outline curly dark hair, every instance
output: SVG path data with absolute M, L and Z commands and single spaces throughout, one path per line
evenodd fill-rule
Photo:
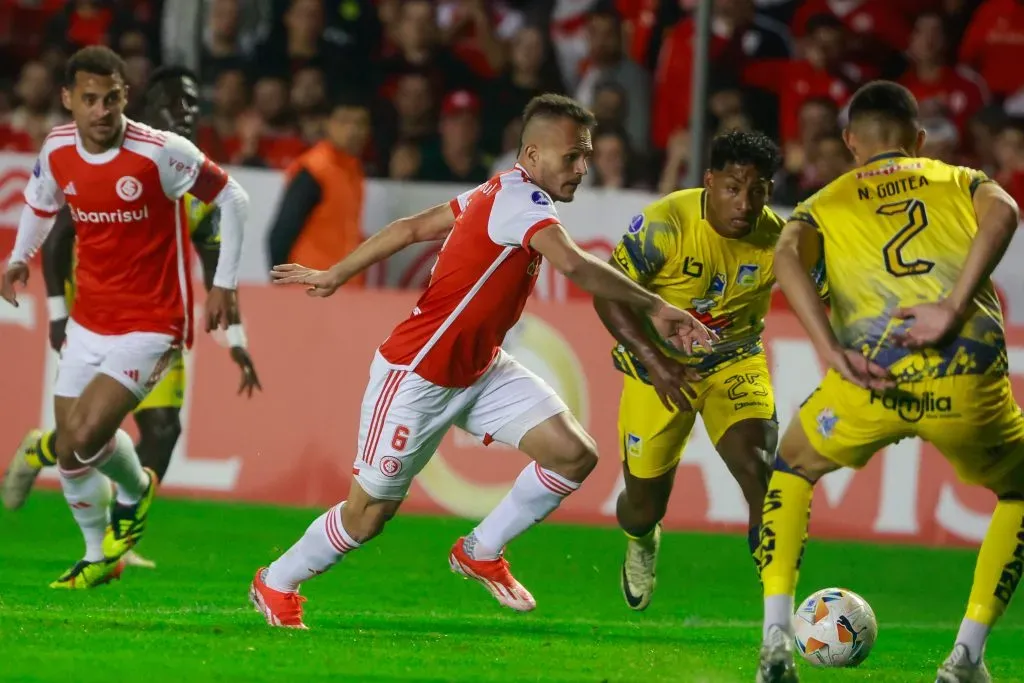
M 781 167 L 782 157 L 779 148 L 773 140 L 762 133 L 733 130 L 716 136 L 711 142 L 710 157 L 710 170 L 720 171 L 730 164 L 754 166 L 762 178 L 771 179 Z
M 95 45 L 80 49 L 69 58 L 65 66 L 64 75 L 64 85 L 69 89 L 74 87 L 77 73 L 81 72 L 101 76 L 108 76 L 119 75 L 122 81 L 127 81 L 127 68 L 123 59 L 112 50 L 104 46 Z

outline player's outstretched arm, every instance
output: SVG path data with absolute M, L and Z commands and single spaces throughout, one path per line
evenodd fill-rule
M 296 264 L 286 264 L 275 266 L 270 274 L 275 284 L 306 284 L 310 295 L 324 297 L 329 296 L 350 279 L 373 265 L 390 257 L 410 245 L 422 242 L 442 240 L 450 233 L 455 220 L 455 215 L 450 203 L 437 205 L 412 216 L 396 220 L 363 242 L 346 257 L 326 271 L 318 271 Z
M 620 303 L 651 317 L 657 331 L 687 353 L 691 353 L 695 343 L 709 350 L 717 337 L 688 313 L 668 304 L 659 296 L 647 290 L 610 265 L 580 249 L 560 224 L 556 223 L 538 230 L 530 239 L 529 246 L 541 254 L 560 272 L 581 288 L 596 297 Z

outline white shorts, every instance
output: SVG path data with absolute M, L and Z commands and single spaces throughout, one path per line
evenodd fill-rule
M 466 388 L 449 388 L 436 385 L 411 372 L 390 364 L 377 352 L 371 365 L 369 382 L 362 403 L 357 453 L 353 471 L 361 487 L 374 498 L 384 500 L 403 500 L 414 477 L 430 460 L 451 426 L 457 426 L 479 438 L 485 445 L 496 441 L 518 448 L 520 441 L 529 430 L 553 416 L 569 409 L 550 386 L 504 351 L 500 351 L 492 365 L 473 386 Z
M 119 335 L 101 335 L 88 330 L 69 318 L 66 328 L 65 342 L 61 351 L 54 392 L 55 396 L 76 398 L 80 396 L 88 384 L 99 374 L 110 376 L 128 389 L 141 401 L 152 389 L 171 365 L 181 355 L 181 348 L 172 335 L 149 332 L 136 332 Z

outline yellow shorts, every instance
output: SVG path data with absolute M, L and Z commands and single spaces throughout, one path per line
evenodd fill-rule
M 134 412 L 157 408 L 171 408 L 180 409 L 183 404 L 186 379 L 183 355 L 178 354 L 176 359 L 150 393 L 139 403 Z
M 711 440 L 715 445 L 733 424 L 750 419 L 776 420 L 774 397 L 765 356 L 760 354 L 736 362 L 708 376 L 694 386 L 697 396 L 691 411 L 670 412 L 664 407 L 653 387 L 630 376 L 625 376 L 619 412 L 620 455 L 633 476 L 644 479 L 655 478 L 673 469 L 679 461 L 699 411 Z
M 998 485 L 1007 474 L 1024 464 L 1024 417 L 1012 394 L 1010 379 L 1006 377 L 966 375 L 939 378 L 911 384 L 884 394 L 860 388 L 843 380 L 835 371 L 829 371 L 819 386 L 800 407 L 800 422 L 811 444 L 822 455 L 844 467 L 862 468 L 877 451 L 904 438 L 918 437 L 931 443 L 952 463 L 961 481 L 980 485 Z

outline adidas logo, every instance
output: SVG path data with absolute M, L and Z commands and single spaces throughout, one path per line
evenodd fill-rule
M 77 194 L 75 189 L 74 182 L 69 182 L 63 189 L 62 191 L 65 196 L 71 196 Z

